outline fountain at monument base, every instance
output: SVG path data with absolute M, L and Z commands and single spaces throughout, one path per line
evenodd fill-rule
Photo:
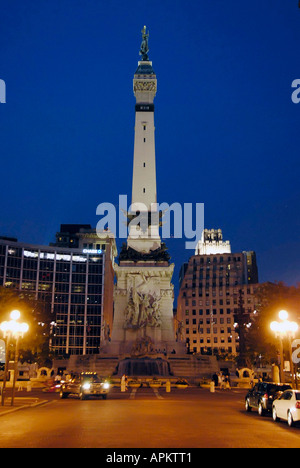
M 142 357 L 140 358 L 126 358 L 120 361 L 118 365 L 117 371 L 117 375 L 121 376 L 125 374 L 131 377 L 170 377 L 172 374 L 170 367 L 169 362 L 161 358 L 154 358 Z

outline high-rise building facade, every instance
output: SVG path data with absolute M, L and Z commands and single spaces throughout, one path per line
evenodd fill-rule
M 237 329 L 238 315 L 242 315 L 244 323 L 249 322 L 250 315 L 256 311 L 256 300 L 255 296 L 258 280 L 258 274 L 256 262 L 256 256 L 254 252 L 231 253 L 230 243 L 223 241 L 221 230 L 205 230 L 201 240 L 197 246 L 195 254 L 190 258 L 188 263 L 183 265 L 180 274 L 180 289 L 178 298 L 176 323 L 180 329 L 189 351 L 204 354 L 238 354 L 240 347 L 240 339 Z
M 114 236 L 108 231 L 100 234 L 86 226 L 80 228 L 76 235 L 72 232 L 77 248 L 62 247 L 58 245 L 63 236 L 57 236 L 58 243 L 51 246 L 43 246 L 20 243 L 16 239 L 0 238 L 0 285 L 9 288 L 21 291 L 48 305 L 52 320 L 52 325 L 50 341 L 50 350 L 57 355 L 82 354 L 98 354 L 102 343 L 109 340 L 113 317 L 113 307 L 114 259 L 117 254 Z M 61 234 L 65 233 L 66 228 L 62 227 Z
M 50 243 L 50 246 L 62 247 L 73 248 L 79 248 L 80 242 L 80 238 L 79 233 L 82 231 L 91 232 L 92 228 L 90 224 L 62 224 L 60 227 L 60 231 L 56 233 L 56 243 Z M 98 243 L 98 249 L 102 248 L 101 247 L 100 240 Z

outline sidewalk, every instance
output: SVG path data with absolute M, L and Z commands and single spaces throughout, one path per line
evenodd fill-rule
M 18 396 L 15 396 L 14 401 L 14 406 L 11 406 L 11 397 L 6 395 L 5 399 L 5 403 L 3 407 L 2 405 L 1 396 L 0 399 L 0 417 L 7 414 L 23 409 L 33 407 L 31 408 L 36 407 L 44 404 L 48 402 L 48 400 L 39 398 L 34 396 L 26 396 L 22 397 Z

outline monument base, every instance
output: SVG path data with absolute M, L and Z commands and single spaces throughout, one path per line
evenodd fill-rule
M 121 377 L 121 376 L 125 374 L 129 377 L 141 378 L 139 377 L 169 377 L 173 375 L 171 371 L 169 363 L 167 360 L 160 358 L 141 357 L 139 358 L 127 358 L 120 361 L 118 365 L 117 371 L 117 375 Z
M 165 250 L 149 256 L 128 249 L 126 256 L 124 250 L 120 258 L 120 265 L 115 266 L 117 281 L 114 292 L 114 317 L 112 335 L 107 352 L 120 354 L 129 353 L 133 355 L 148 354 L 160 352 L 164 353 L 181 352 L 186 351 L 178 346 L 175 339 L 174 317 L 173 313 L 174 287 L 171 282 L 175 265 L 168 263 Z
M 214 373 L 220 371 L 220 366 L 215 356 L 190 355 L 184 354 L 179 355 L 175 354 L 167 355 L 158 355 L 144 356 L 139 358 L 128 355 L 119 356 L 117 355 L 75 355 L 65 360 L 54 360 L 53 367 L 57 373 L 58 370 L 65 370 L 70 373 L 79 372 L 95 372 L 101 377 L 119 380 L 124 373 L 132 377 L 148 379 L 152 377 L 157 378 L 169 378 L 171 379 L 182 378 L 186 379 L 189 383 L 198 383 L 203 379 L 210 379 Z
M 170 354 L 185 354 L 186 350 L 185 344 L 181 342 L 176 342 L 175 340 L 169 341 L 156 340 L 152 333 L 144 335 L 140 333 L 135 333 L 131 338 L 130 333 L 126 333 L 127 339 L 121 340 L 116 340 L 106 343 L 101 349 L 101 354 L 112 355 L 128 355 L 132 357 L 138 357 L 146 355 L 150 357 L 157 354 L 161 354 L 165 355 Z

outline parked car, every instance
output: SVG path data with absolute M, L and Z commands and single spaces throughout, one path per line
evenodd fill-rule
M 273 402 L 272 409 L 272 415 L 274 422 L 280 419 L 287 420 L 289 427 L 293 426 L 296 422 L 300 421 L 300 391 L 296 390 L 287 390 L 276 400 Z
M 288 384 L 279 384 L 266 382 L 262 382 L 254 385 L 254 387 L 250 390 L 248 392 L 245 398 L 245 407 L 248 412 L 255 408 L 258 410 L 259 415 L 263 416 L 266 412 L 271 412 L 273 403 L 284 391 L 293 388 Z
M 88 399 L 90 396 L 96 397 L 101 397 L 106 400 L 110 387 L 110 383 L 102 379 L 95 373 L 84 372 L 80 374 L 73 374 L 71 380 L 65 382 L 61 385 L 60 394 L 60 398 L 65 399 L 70 395 L 74 395 L 78 396 L 82 400 Z

